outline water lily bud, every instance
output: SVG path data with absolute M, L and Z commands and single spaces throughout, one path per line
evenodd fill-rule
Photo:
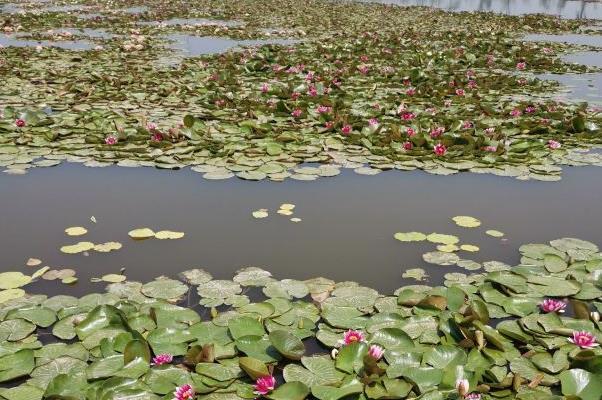
M 456 388 L 460 397 L 464 397 L 469 391 L 469 381 L 466 379 L 458 379 L 456 382 Z
M 334 359 L 335 359 L 338 354 L 339 350 L 335 348 L 331 351 L 331 358 Z
M 484 336 L 482 331 L 480 330 L 476 330 L 475 333 L 475 337 L 477 345 L 479 350 L 483 348 L 484 348 L 485 343 L 484 342 Z
M 600 320 L 600 313 L 598 311 L 594 311 L 590 313 L 590 317 L 592 321 L 597 322 L 601 321 Z

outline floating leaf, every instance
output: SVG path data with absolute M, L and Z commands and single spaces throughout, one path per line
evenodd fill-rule
M 467 216 L 457 216 L 452 218 L 453 220 L 457 225 L 462 227 L 473 228 L 477 227 L 481 225 L 481 221 L 473 217 Z
M 430 242 L 434 243 L 438 243 L 446 245 L 453 245 L 459 242 L 459 238 L 455 236 L 451 235 L 435 233 L 432 233 L 428 235 L 426 239 Z
M 87 229 L 86 229 L 82 227 L 70 227 L 65 229 L 65 233 L 70 236 L 80 236 L 84 235 L 88 232 Z
M 505 234 L 502 232 L 495 230 L 487 230 L 485 233 L 490 236 L 498 238 L 503 237 Z
M 155 232 L 148 228 L 138 228 L 128 232 L 128 234 L 132 239 L 137 240 L 142 240 L 150 238 L 155 236 Z
M 184 232 L 178 232 L 163 230 L 165 231 L 160 231 L 158 232 L 154 235 L 156 239 L 164 240 L 165 239 L 179 239 L 184 237 Z
M 394 238 L 400 241 L 405 242 L 423 241 L 427 239 L 427 237 L 425 234 L 418 232 L 409 232 L 405 233 L 399 232 L 394 234 Z

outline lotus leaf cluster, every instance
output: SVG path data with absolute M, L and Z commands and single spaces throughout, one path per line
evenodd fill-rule
M 0 47 L 0 79 L 4 84 L 0 97 L 0 164 L 10 174 L 22 174 L 35 167 L 51 167 L 65 161 L 100 167 L 115 164 L 126 167 L 147 166 L 171 169 L 190 167 L 208 179 L 238 178 L 253 180 L 307 180 L 338 175 L 343 167 L 369 176 L 384 170 L 420 170 L 445 175 L 466 171 L 540 180 L 560 180 L 561 165 L 602 165 L 601 155 L 587 151 L 601 143 L 600 110 L 585 103 L 562 101 L 552 98 L 559 84 L 536 78 L 536 73 L 595 72 L 598 68 L 566 63 L 560 55 L 594 47 L 524 41 L 524 34 L 586 31 L 591 21 L 562 20 L 544 15 L 507 16 L 484 13 L 448 13 L 431 9 L 347 2 L 275 0 L 177 1 L 145 0 L 140 8 L 115 7 L 114 2 L 91 0 L 53 7 L 25 2 L 19 12 L 1 14 L 4 34 L 49 44 L 38 47 Z M 177 49 L 177 37 L 231 40 L 234 48 L 224 53 L 188 57 Z M 88 42 L 83 51 L 51 45 Z M 266 40 L 291 39 L 290 45 L 262 44 Z M 257 46 L 245 47 L 243 39 L 257 40 Z
M 447 278 L 443 286 L 412 285 L 401 287 L 392 294 L 384 294 L 355 282 L 335 282 L 326 278 L 277 280 L 267 271 L 253 266 L 240 270 L 232 280 L 215 279 L 208 272 L 198 269 L 182 272 L 180 280 L 162 277 L 145 284 L 120 278 L 107 286 L 105 293 L 93 293 L 80 298 L 67 295 L 22 294 L 17 298 L 0 300 L 0 382 L 10 385 L 0 389 L 1 399 L 114 399 L 118 398 L 171 399 L 176 388 L 191 386 L 197 399 L 232 400 L 257 398 L 254 388 L 255 380 L 275 376 L 278 382 L 263 397 L 272 400 L 403 399 L 461 399 L 458 382 L 464 382 L 471 393 L 485 399 L 567 399 L 598 400 L 602 389 L 602 350 L 596 344 L 602 341 L 600 314 L 602 310 L 602 254 L 594 243 L 572 238 L 562 238 L 546 244 L 526 244 L 520 247 L 521 263 L 513 267 L 500 263 L 488 272 Z M 587 332 L 589 345 L 573 343 L 576 332 Z M 343 344 L 350 330 L 358 340 Z M 384 357 L 370 349 L 373 345 L 384 349 Z

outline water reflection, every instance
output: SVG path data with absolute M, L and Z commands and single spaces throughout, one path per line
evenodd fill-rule
M 23 39 L 18 36 L 14 35 L 0 34 L 0 45 L 6 47 L 12 46 L 15 47 L 35 47 L 39 46 L 46 47 L 56 47 L 71 50 L 91 50 L 95 45 L 89 41 L 83 40 L 66 41 L 64 40 L 57 41 L 47 40 L 39 40 Z
M 592 19 L 602 19 L 602 3 L 582 0 L 579 1 L 575 0 L 363 0 L 369 2 L 373 2 L 402 5 L 413 5 L 433 7 L 451 11 L 481 11 L 492 12 L 510 15 L 517 15 L 538 13 L 556 15 L 563 18 Z
M 237 21 L 220 20 L 216 20 L 201 18 L 174 18 L 169 20 L 161 21 L 143 21 L 138 23 L 139 25 L 160 26 L 192 25 L 206 25 L 229 26 L 238 26 L 242 24 Z
M 115 167 L 93 169 L 71 164 L 51 168 L 35 169 L 25 176 L 0 175 L 0 239 L 3 251 L 1 270 L 33 271 L 23 265 L 29 257 L 38 258 L 51 267 L 75 268 L 80 282 L 72 287 L 55 282 L 26 287 L 48 293 L 55 289 L 75 296 L 103 288 L 103 284 L 90 284 L 88 279 L 125 268 L 128 279 L 144 281 L 163 274 L 169 275 L 193 267 L 204 267 L 220 279 L 230 279 L 235 270 L 245 266 L 261 266 L 271 271 L 279 278 L 304 278 L 324 276 L 340 281 L 354 280 L 386 292 L 394 290 L 404 282 L 400 275 L 408 268 L 426 268 L 434 284 L 440 282 L 446 272 L 467 272 L 457 267 L 428 266 L 420 255 L 435 248 L 429 243 L 405 244 L 392 239 L 395 232 L 419 231 L 449 233 L 481 248 L 479 253 L 459 253 L 460 257 L 480 262 L 496 260 L 514 264 L 519 262 L 517 247 L 523 243 L 548 241 L 563 236 L 577 237 L 599 243 L 602 231 L 602 175 L 596 167 L 567 168 L 561 181 L 553 183 L 521 181 L 489 175 L 465 174 L 450 176 L 435 176 L 420 172 L 385 172 L 368 178 L 346 170 L 338 177 L 310 182 L 249 182 L 240 180 L 206 181 L 190 170 L 176 172 L 141 168 L 132 169 Z M 96 242 L 119 241 L 124 245 L 121 250 L 109 253 L 92 253 L 88 256 L 62 254 L 58 248 L 81 240 Z M 187 235 L 179 240 L 134 242 L 126 235 L 129 230 L 141 226 L 182 231 Z M 484 221 L 481 229 L 458 228 L 450 218 L 456 215 L 471 215 Z M 274 212 L 283 202 L 296 204 L 295 214 L 303 220 L 297 224 Z M 86 226 L 90 232 L 84 237 L 70 238 L 62 232 L 68 226 Z M 269 207 L 272 215 L 262 220 L 252 219 L 251 211 Z M 506 232 L 507 242 L 484 235 L 487 228 Z M 98 223 L 89 222 L 93 215 Z
M 537 41 L 548 42 L 565 43 L 569 44 L 602 47 L 602 35 L 573 34 L 562 34 L 558 35 L 552 34 L 530 34 L 525 36 L 523 40 L 528 41 Z
M 585 101 L 595 104 L 602 104 L 602 73 L 589 73 L 585 74 L 541 74 L 536 76 L 541 79 L 555 80 L 564 86 L 565 93 L 554 97 L 560 100 Z
M 255 46 L 267 44 L 272 44 L 289 45 L 297 42 L 294 40 L 280 39 L 258 40 L 237 40 L 221 37 L 198 36 L 182 34 L 174 34 L 165 37 L 170 41 L 169 47 L 183 52 L 188 56 L 197 56 L 205 54 L 212 54 L 221 53 L 231 49 L 246 46 Z

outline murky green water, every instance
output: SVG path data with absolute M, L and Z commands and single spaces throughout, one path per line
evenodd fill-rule
M 173 275 L 190 267 L 203 267 L 218 277 L 229 279 L 234 271 L 244 266 L 260 266 L 274 273 L 275 277 L 305 278 L 324 276 L 339 281 L 354 280 L 387 293 L 402 285 L 401 273 L 407 268 L 422 267 L 427 269 L 433 283 L 439 283 L 446 272 L 466 272 L 458 267 L 428 266 L 420 256 L 436 247 L 429 243 L 415 244 L 401 243 L 393 239 L 394 232 L 418 231 L 456 234 L 465 243 L 475 244 L 482 249 L 477 253 L 459 252 L 460 257 L 481 261 L 493 260 L 516 263 L 519 258 L 516 249 L 522 243 L 541 242 L 567 235 L 599 243 L 602 223 L 602 176 L 595 167 L 567 169 L 561 182 L 526 182 L 486 175 L 466 174 L 439 177 L 417 172 L 387 172 L 371 177 L 358 176 L 350 172 L 334 178 L 308 182 L 261 183 L 238 180 L 206 181 L 192 171 L 164 171 L 145 168 L 132 169 L 115 167 L 95 169 L 72 165 L 33 170 L 26 176 L 0 175 L 0 239 L 3 251 L 1 270 L 32 272 L 34 268 L 24 266 L 29 256 L 41 259 L 44 265 L 75 269 L 80 280 L 74 287 L 43 280 L 27 287 L 32 292 L 81 294 L 102 288 L 101 284 L 90 284 L 88 279 L 125 268 L 128 279 L 145 281 L 163 274 Z M 96 242 L 117 241 L 124 244 L 121 250 L 109 253 L 92 253 L 88 256 L 62 254 L 58 248 L 81 240 Z M 178 240 L 133 242 L 127 235 L 128 230 L 142 226 L 186 232 L 186 237 Z M 458 228 L 450 219 L 457 215 L 471 215 L 484 221 L 481 229 Z M 295 214 L 303 221 L 295 223 L 275 212 L 281 203 L 296 203 Z M 66 227 L 82 225 L 90 230 L 86 236 L 74 238 L 62 233 Z M 269 218 L 259 220 L 252 218 L 251 212 L 262 207 L 271 210 Z M 506 232 L 507 242 L 483 234 L 488 228 Z M 98 223 L 89 221 L 94 215 Z

